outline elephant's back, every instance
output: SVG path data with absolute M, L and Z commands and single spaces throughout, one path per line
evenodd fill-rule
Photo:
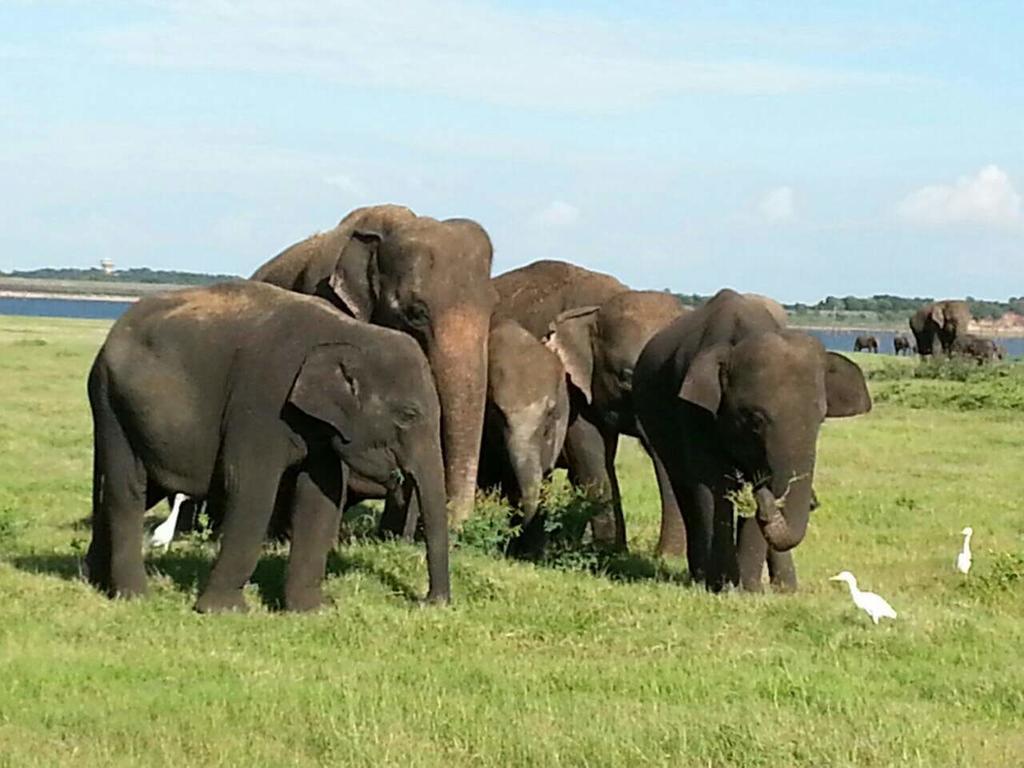
M 495 319 L 513 319 L 538 338 L 543 337 L 556 317 L 565 310 L 588 306 L 599 306 L 617 294 L 629 290 L 627 286 L 611 275 L 593 271 L 565 262 L 553 260 L 543 260 L 505 273 L 494 278 L 492 283 L 498 295 L 498 303 L 495 309 Z

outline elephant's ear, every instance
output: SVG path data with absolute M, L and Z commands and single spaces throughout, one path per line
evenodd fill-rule
M 729 355 L 729 347 L 725 344 L 718 344 L 699 353 L 690 364 L 682 382 L 678 395 L 681 400 L 688 402 L 716 415 L 721 402 L 726 363 Z
M 590 306 L 565 311 L 559 314 L 551 324 L 549 332 L 544 341 L 545 345 L 557 354 L 565 369 L 570 382 L 582 392 L 588 404 L 592 401 L 592 383 L 594 371 L 593 339 L 596 329 L 598 306 Z
M 863 374 L 859 366 L 842 355 L 827 351 L 826 356 L 825 382 L 827 406 L 826 417 L 845 417 L 869 412 L 873 406 Z
M 328 284 L 336 299 L 357 319 L 368 321 L 371 317 L 378 286 L 377 257 L 383 237 L 380 232 L 366 229 L 356 229 L 347 240 L 328 280 Z
M 938 303 L 931 305 L 929 313 L 931 320 L 940 328 L 944 327 L 945 323 L 945 312 L 943 306 Z
M 344 442 L 349 442 L 353 423 L 359 412 L 358 385 L 353 373 L 355 348 L 345 344 L 321 344 L 310 349 L 298 372 L 288 397 L 288 402 L 309 416 L 331 426 Z

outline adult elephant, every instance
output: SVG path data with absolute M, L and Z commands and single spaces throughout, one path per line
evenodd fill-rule
M 134 596 L 147 591 L 142 552 L 144 511 L 173 492 L 207 500 L 222 525 L 218 557 L 195 607 L 202 612 L 245 608 L 242 589 L 254 571 L 275 507 L 290 509 L 291 547 L 284 596 L 287 609 L 308 610 L 322 603 L 321 584 L 329 550 L 336 542 L 349 470 L 387 486 L 402 484 L 407 499 L 415 497 L 424 522 L 431 600 L 444 601 L 449 597 L 448 536 L 439 434 L 439 404 L 428 365 L 419 347 L 403 334 L 352 320 L 320 301 L 256 282 L 235 282 L 143 298 L 114 324 L 90 371 L 88 389 L 94 424 L 94 457 L 92 538 L 84 565 L 90 581 L 113 596 Z
M 879 345 L 876 337 L 869 335 L 860 335 L 856 337 L 854 344 L 854 351 L 859 352 L 863 350 L 877 354 Z
M 768 547 L 783 553 L 798 545 L 804 537 L 812 504 L 817 433 L 824 418 L 864 413 L 872 407 L 861 369 L 841 355 L 826 352 L 820 342 L 805 333 L 784 328 L 763 307 L 733 291 L 723 290 L 700 308 L 677 319 L 653 337 L 641 353 L 634 378 L 634 400 L 642 429 L 656 455 L 662 460 L 682 510 L 687 536 L 687 557 L 692 578 L 715 590 L 734 582 L 749 590 L 759 590 Z M 737 533 L 732 500 L 741 477 L 755 484 L 756 517 L 740 519 Z M 777 579 L 783 589 L 795 588 L 795 569 Z
M 940 343 L 942 353 L 950 354 L 957 338 L 967 332 L 972 316 L 967 302 L 960 300 L 943 300 L 924 305 L 909 318 L 909 324 L 915 339 L 918 353 L 923 356 L 934 354 L 936 340 Z
M 469 219 L 438 220 L 415 215 L 410 209 L 390 204 L 356 209 L 331 230 L 296 243 L 259 268 L 251 278 L 322 298 L 357 319 L 405 332 L 415 338 L 429 359 L 441 405 L 441 433 L 451 523 L 458 527 L 472 512 L 479 458 L 486 391 L 488 332 L 496 295 L 490 281 L 492 246 L 485 229 Z M 380 495 L 381 489 L 370 484 L 356 489 L 365 495 Z
M 898 356 L 905 352 L 909 354 L 911 353 L 912 346 L 910 341 L 906 335 L 902 334 L 898 334 L 893 336 L 893 342 L 894 354 Z
M 641 351 L 654 334 L 686 311 L 677 298 L 670 293 L 650 291 L 623 291 L 599 305 L 566 310 L 552 322 L 546 343 L 562 360 L 571 386 L 572 420 L 566 445 L 565 460 L 571 475 L 577 483 L 607 489 L 611 508 L 592 519 L 593 539 L 606 546 L 622 549 L 626 547 L 626 530 L 615 466 L 615 460 L 620 434 L 640 438 L 633 400 L 633 371 Z M 657 550 L 659 554 L 681 554 L 685 537 L 678 511 L 674 504 L 661 463 L 655 458 L 654 467 L 662 497 L 663 514 Z

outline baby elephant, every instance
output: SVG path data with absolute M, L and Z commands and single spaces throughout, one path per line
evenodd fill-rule
M 489 341 L 488 388 L 483 444 L 478 484 L 483 488 L 498 487 L 517 509 L 521 535 L 511 545 L 512 553 L 524 555 L 538 554 L 544 543 L 543 520 L 537 517 L 541 481 L 553 470 L 564 440 L 569 416 L 569 402 L 565 371 L 557 355 L 517 323 L 505 319 L 491 329 Z
M 327 555 L 336 539 L 349 469 L 391 487 L 401 483 L 424 517 L 430 601 L 449 600 L 448 539 L 438 402 L 428 364 L 410 336 L 347 318 L 322 301 L 261 283 L 240 281 L 149 297 L 138 302 L 114 324 L 90 371 L 88 388 L 95 427 L 92 538 L 84 566 L 90 581 L 113 596 L 134 596 L 147 591 L 142 554 L 144 512 L 172 492 L 205 499 L 222 521 L 220 550 L 196 607 L 200 612 L 245 608 L 242 589 L 253 573 L 276 504 L 291 512 L 291 544 L 284 598 L 288 610 L 307 610 L 319 606 Z
M 952 353 L 972 358 L 980 365 L 985 363 L 1003 359 L 1003 350 L 991 339 L 969 334 L 965 334 L 958 337 L 952 344 Z

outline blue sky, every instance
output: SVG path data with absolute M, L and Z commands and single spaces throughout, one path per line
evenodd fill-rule
M 399 201 L 434 217 L 471 216 L 486 226 L 495 243 L 495 272 L 543 258 L 560 258 L 613 273 L 635 287 L 707 293 L 726 285 L 791 300 L 815 300 L 827 294 L 971 295 L 992 298 L 1024 294 L 1024 3 L 559 2 L 489 3 L 458 0 L 234 2 L 222 0 L 0 2 L 0 270 L 93 265 L 108 255 L 121 267 L 140 266 L 245 274 L 293 241 L 332 225 L 354 206 Z

